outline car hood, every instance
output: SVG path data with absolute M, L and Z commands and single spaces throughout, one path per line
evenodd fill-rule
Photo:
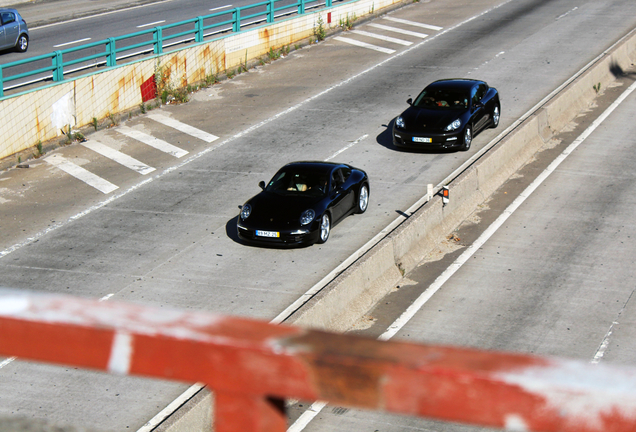
M 411 107 L 405 111 L 401 115 L 405 122 L 407 131 L 418 131 L 422 132 L 427 131 L 442 131 L 451 123 L 462 116 L 462 111 L 454 109 L 450 110 L 435 109 L 431 109 Z
M 322 198 L 298 195 L 281 195 L 271 192 L 263 191 L 248 201 L 252 208 L 251 215 L 246 221 L 250 224 L 256 224 L 265 229 L 283 229 L 287 227 L 300 227 L 299 219 L 302 213 L 308 209 L 316 209 L 317 204 Z M 316 217 L 320 213 L 316 210 Z

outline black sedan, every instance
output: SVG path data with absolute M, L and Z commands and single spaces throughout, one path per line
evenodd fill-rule
M 474 136 L 487 127 L 497 127 L 500 119 L 500 104 L 498 91 L 483 81 L 466 79 L 449 79 L 436 81 L 427 86 L 417 97 L 414 102 L 409 98 L 406 102 L 411 106 L 395 119 L 392 133 L 395 147 L 424 149 L 437 148 L 458 148 L 463 151 L 467 151 L 470 147 Z
M 332 227 L 351 213 L 364 213 L 368 207 L 370 190 L 368 176 L 364 171 L 345 164 L 322 162 L 295 162 L 286 165 L 277 172 L 266 186 L 262 180 L 259 184 L 262 191 L 242 205 L 237 224 L 238 234 L 240 238 L 249 242 L 257 242 L 269 244 L 304 244 L 323 243 L 327 241 Z

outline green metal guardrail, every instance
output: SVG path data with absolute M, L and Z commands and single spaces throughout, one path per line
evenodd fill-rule
M 203 42 L 206 36 L 215 35 L 226 31 L 236 33 L 241 31 L 242 26 L 264 22 L 274 23 L 277 12 L 288 11 L 280 16 L 294 14 L 303 15 L 307 10 L 323 6 L 330 7 L 333 0 L 300 0 L 280 6 L 283 0 L 268 0 L 261 2 L 187 20 L 146 30 L 107 39 L 9 63 L 0 66 L 0 97 L 4 97 L 4 91 L 40 82 L 51 80 L 56 82 L 63 81 L 66 75 L 80 70 L 97 67 L 116 67 L 119 60 L 150 53 L 157 55 L 162 54 L 165 48 L 181 43 L 193 41 L 197 43 Z M 33 65 L 35 69 L 4 77 L 4 71 L 23 65 Z M 95 53 L 68 60 L 69 54 L 92 49 L 98 49 Z M 191 26 L 187 30 L 164 36 L 164 31 L 183 26 Z M 5 83 L 31 77 L 35 78 L 10 87 L 5 87 Z M 125 45 L 125 41 L 144 37 L 148 39 L 141 42 Z M 73 70 L 64 69 L 82 63 L 86 64 Z M 48 61 L 51 64 L 39 68 L 36 64 Z M 220 19 L 220 21 L 206 25 L 205 21 Z M 147 48 L 133 53 L 131 51 L 141 48 Z M 255 8 L 262 8 L 260 11 L 252 12 Z M 185 38 L 176 42 L 177 38 Z M 217 30 L 207 34 L 211 30 Z

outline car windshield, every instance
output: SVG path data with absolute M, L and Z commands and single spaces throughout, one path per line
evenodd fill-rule
M 273 192 L 282 195 L 293 195 L 322 196 L 326 194 L 327 188 L 328 173 L 320 171 L 313 171 L 298 167 L 292 167 L 280 171 L 274 176 L 267 186 L 265 190 L 269 192 Z
M 454 89 L 444 88 L 435 88 L 433 89 L 426 89 L 418 96 L 413 104 L 415 107 L 422 108 L 445 109 L 464 109 L 468 108 L 469 94 Z

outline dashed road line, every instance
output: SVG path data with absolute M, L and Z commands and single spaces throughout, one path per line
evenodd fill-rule
M 400 39 L 369 32 L 354 29 L 350 31 L 350 33 L 359 35 L 378 39 L 389 42 L 406 46 L 409 46 L 413 44 L 413 42 L 407 41 Z
M 155 168 L 147 165 L 117 150 L 111 148 L 97 141 L 87 141 L 82 143 L 82 145 L 99 154 L 135 171 L 143 175 L 149 174 L 151 172 L 155 171 Z
M 180 158 L 188 154 L 188 151 L 175 146 L 167 142 L 140 131 L 124 126 L 117 127 L 118 132 L 168 154 Z
M 368 26 L 381 29 L 384 30 L 398 33 L 411 36 L 417 37 L 423 39 L 429 36 L 428 35 L 428 34 L 421 33 L 402 29 L 385 25 L 373 23 L 369 23 Z
M 393 17 L 383 17 L 383 19 L 389 20 L 395 22 L 408 25 L 415 26 L 435 31 L 439 31 L 443 29 L 443 27 L 436 26 L 407 20 Z
M 369 49 L 388 54 L 393 54 L 396 50 L 381 47 L 353 39 L 346 38 L 338 36 L 333 39 L 353 45 Z
M 206 142 L 210 143 L 218 139 L 219 137 L 194 127 L 179 121 L 171 117 L 162 114 L 156 113 L 149 113 L 148 117 L 158 122 L 166 125 L 179 131 L 192 136 L 200 139 Z
M 55 155 L 45 158 L 45 161 L 65 172 L 89 185 L 105 194 L 112 192 L 119 187 L 81 167 L 71 162 L 67 161 L 64 157 L 58 155 Z

